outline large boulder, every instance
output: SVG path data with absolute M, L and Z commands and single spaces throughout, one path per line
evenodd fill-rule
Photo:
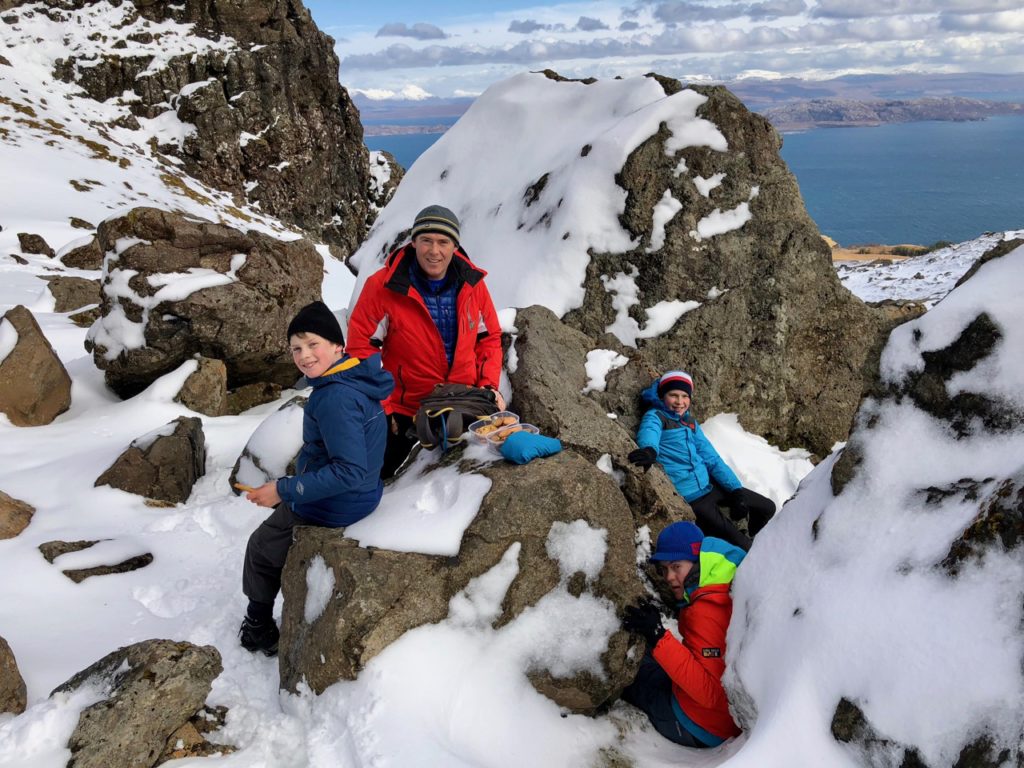
M 227 412 L 228 403 L 227 380 L 227 368 L 223 361 L 200 357 L 197 362 L 196 368 L 188 377 L 174 399 L 193 411 L 210 416 L 221 416 Z
M 750 742 L 775 743 L 780 722 L 758 721 L 758 710 L 782 711 L 805 698 L 797 677 L 830 681 L 817 693 L 832 705 L 831 733 L 843 752 L 859 764 L 987 768 L 1020 764 L 1024 758 L 1024 702 L 1021 698 L 1022 555 L 1024 551 L 1024 396 L 1019 385 L 1024 314 L 1018 293 L 1024 265 L 1024 244 L 984 258 L 977 270 L 925 314 L 894 330 L 882 352 L 880 366 L 842 454 L 815 469 L 775 523 L 762 532 L 737 575 L 730 652 L 738 648 L 724 679 L 739 725 L 754 732 Z M 834 678 L 835 648 L 842 648 L 843 675 Z M 870 628 L 851 645 L 850 627 Z M 935 681 L 940 678 L 951 696 L 936 696 Z M 892 658 L 893 641 L 906 650 Z M 763 660 L 771 659 L 775 669 L 766 674 Z M 926 701 L 928 718 L 917 717 Z M 965 648 L 972 663 L 964 668 Z
M 50 423 L 71 406 L 71 379 L 30 311 L 19 305 L 8 311 L 0 321 L 0 412 L 4 413 L 15 426 L 38 426 Z
M 71 53 L 56 63 L 56 77 L 78 84 L 90 98 L 123 107 L 122 124 L 138 126 L 136 118 L 154 118 L 168 112 L 193 128 L 180 143 L 169 141 L 158 148 L 161 153 L 172 155 L 188 174 L 262 208 L 269 214 L 338 246 L 346 256 L 359 244 L 371 217 L 368 157 L 358 112 L 339 80 L 339 64 L 332 39 L 318 29 L 302 3 L 271 0 L 188 2 L 134 0 L 113 11 L 107 26 L 97 31 L 103 55 Z M 72 23 L 65 0 L 47 0 L 47 13 L 53 21 Z M 180 47 L 171 56 L 154 56 L 162 38 L 174 36 Z M 139 33 L 140 23 L 155 28 Z M 175 25 L 193 25 L 174 33 Z
M 31 505 L 17 499 L 13 498 L 0 490 L 0 540 L 13 538 L 19 535 L 30 523 L 35 511 Z
M 89 683 L 106 692 L 102 699 L 83 710 L 68 743 L 71 754 L 68 768 L 109 768 L 113 766 L 153 766 L 164 751 L 170 736 L 185 724 L 203 706 L 215 679 L 222 670 L 220 653 L 213 647 L 166 640 L 147 640 L 112 652 L 55 689 L 54 693 L 71 692 Z
M 108 485 L 144 497 L 172 503 L 181 503 L 187 500 L 195 483 L 205 472 L 206 449 L 202 423 L 197 417 L 181 417 L 137 439 L 95 480 L 95 486 Z
M 13 652 L 5 639 L 0 636 L 0 714 L 8 713 L 19 714 L 25 711 L 27 703 L 27 691 L 25 683 L 17 666 Z
M 299 528 L 283 574 L 284 605 L 280 654 L 281 686 L 293 690 L 303 679 L 317 692 L 340 679 L 353 679 L 370 660 L 409 629 L 449 617 L 451 600 L 473 580 L 498 565 L 509 552 L 517 553 L 518 571 L 492 624 L 502 628 L 552 593 L 599 602 L 613 627 L 607 636 L 591 638 L 594 643 L 608 642 L 601 658 L 600 675 L 587 670 L 561 675 L 537 658 L 526 670 L 537 689 L 573 711 L 591 712 L 618 694 L 636 670 L 627 656 L 628 636 L 617 629 L 616 609 L 640 596 L 643 591 L 637 574 L 633 522 L 628 508 L 613 479 L 573 451 L 518 467 L 502 464 L 480 470 L 492 483 L 479 511 L 463 535 L 457 558 L 363 548 L 332 530 L 313 527 Z M 566 531 L 570 526 L 604 533 L 608 551 L 595 573 L 585 574 L 559 563 L 550 544 L 553 531 Z M 313 568 L 332 573 L 334 588 L 319 614 L 309 616 L 306 608 L 309 585 L 316 581 L 306 575 Z
M 320 298 L 323 263 L 315 248 L 307 240 L 280 241 L 254 231 L 244 233 L 226 226 L 152 208 L 139 208 L 100 224 L 98 236 L 107 258 L 103 275 L 102 317 L 91 329 L 86 343 L 109 386 L 122 396 L 131 396 L 196 355 L 225 361 L 229 388 L 266 380 L 290 386 L 295 380 L 295 369 L 287 353 L 286 326 L 302 306 Z
M 302 427 L 305 406 L 308 400 L 306 396 L 296 395 L 261 422 L 250 437 L 234 465 L 229 480 L 237 494 L 236 483 L 256 487 L 286 475 L 295 474 L 295 463 L 303 444 Z

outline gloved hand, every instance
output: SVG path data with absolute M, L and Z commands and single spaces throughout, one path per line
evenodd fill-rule
M 729 505 L 731 517 L 736 520 L 745 519 L 749 517 L 750 510 L 744 498 L 743 489 L 739 488 L 729 493 Z
M 648 645 L 648 649 L 653 649 L 666 631 L 663 626 L 660 610 L 650 599 L 643 598 L 634 606 L 627 606 L 624 611 L 624 617 L 622 623 L 623 628 L 630 632 L 637 633 L 644 637 Z
M 643 467 L 646 472 L 657 460 L 657 453 L 653 447 L 645 447 L 633 450 L 627 455 L 627 459 L 636 466 Z

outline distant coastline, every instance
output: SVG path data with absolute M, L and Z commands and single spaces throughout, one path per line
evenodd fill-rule
M 443 124 L 423 125 L 401 124 L 373 124 L 369 125 L 364 125 L 364 136 L 389 136 L 423 134 L 442 134 L 452 126 Z
M 783 104 L 765 109 L 760 112 L 779 130 L 785 132 L 803 131 L 818 128 L 855 127 L 875 127 L 880 125 L 928 121 L 958 122 L 979 121 L 995 116 L 1024 115 L 1024 103 L 985 100 L 961 97 L 931 97 L 916 99 L 859 101 L 844 99 L 814 99 Z

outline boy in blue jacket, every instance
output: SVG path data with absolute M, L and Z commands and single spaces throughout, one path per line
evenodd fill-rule
M 239 630 L 240 643 L 249 651 L 275 655 L 280 632 L 272 617 L 273 605 L 280 588 L 282 571 L 296 525 L 316 525 L 335 528 L 347 526 L 365 517 L 377 507 L 384 489 L 380 476 L 386 442 L 387 422 L 381 402 L 393 391 L 393 377 L 382 367 L 379 353 L 362 360 L 343 354 L 344 338 L 338 321 L 326 305 L 318 301 L 301 308 L 286 330 L 293 360 L 313 389 L 303 413 L 303 446 L 296 462 L 297 474 L 271 481 L 247 493 L 247 499 L 261 506 L 274 508 L 274 512 L 255 530 L 248 541 L 243 570 L 243 592 L 249 599 L 247 614 Z
M 693 510 L 697 524 L 705 535 L 722 539 L 746 551 L 751 547 L 751 540 L 776 512 L 774 501 L 744 487 L 731 468 L 721 458 L 689 411 L 693 392 L 693 379 L 687 372 L 677 370 L 666 373 L 650 385 L 642 394 L 643 401 L 652 406 L 642 417 L 637 436 L 638 449 L 627 455 L 631 462 L 646 469 L 656 462 L 661 464 L 677 490 Z M 721 506 L 728 507 L 734 519 L 748 518 L 749 537 L 740 531 L 733 522 L 722 514 Z

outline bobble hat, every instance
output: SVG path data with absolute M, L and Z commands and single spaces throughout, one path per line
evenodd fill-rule
M 657 393 L 659 398 L 663 398 L 668 391 L 675 390 L 682 390 L 692 397 L 693 395 L 693 381 L 691 376 L 686 372 L 679 370 L 666 372 L 658 381 Z
M 420 211 L 415 218 L 410 238 L 414 239 L 417 235 L 427 233 L 435 233 L 448 236 L 458 243 L 460 238 L 460 224 L 456 215 L 448 208 L 438 205 L 431 205 Z

